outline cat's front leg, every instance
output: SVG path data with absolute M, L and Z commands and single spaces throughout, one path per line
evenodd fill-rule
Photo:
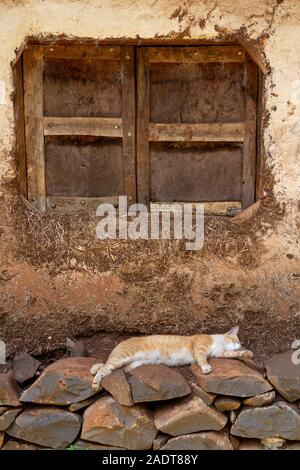
M 225 351 L 220 355 L 217 357 L 232 358 L 247 358 L 252 359 L 253 357 L 253 352 L 252 352 L 249 350 L 239 350 L 237 351 Z
M 103 364 L 98 370 L 93 380 L 92 387 L 93 390 L 99 390 L 102 378 L 110 374 L 114 369 L 114 367 L 113 366 L 108 364 Z
M 195 354 L 195 358 L 197 363 L 201 369 L 202 373 L 206 375 L 212 372 L 212 368 L 210 364 L 207 361 L 207 356 L 203 354 Z

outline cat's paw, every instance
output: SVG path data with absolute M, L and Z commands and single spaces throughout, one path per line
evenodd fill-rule
M 248 350 L 244 350 L 242 355 L 244 358 L 253 359 L 254 355 L 252 351 Z
M 99 370 L 102 366 L 103 364 L 98 363 L 96 364 L 95 364 L 91 367 L 90 372 L 91 375 L 95 376 Z
M 207 365 L 201 366 L 201 369 L 202 373 L 206 375 L 207 374 L 211 373 L 212 372 L 212 368 L 208 363 Z
M 100 380 L 98 380 L 94 379 L 92 384 L 92 388 L 94 391 L 98 391 L 100 387 L 101 377 Z

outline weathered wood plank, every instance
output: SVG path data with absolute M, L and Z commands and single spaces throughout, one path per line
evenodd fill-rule
M 115 208 L 118 208 L 119 196 L 110 196 L 108 197 L 99 197 L 95 198 L 91 197 L 47 197 L 47 210 L 58 212 L 76 212 L 84 210 L 92 211 L 96 211 L 97 207 L 101 204 L 108 203 L 113 204 Z
M 94 45 L 50 45 L 45 47 L 44 58 L 71 59 L 85 59 L 116 60 L 120 60 L 120 46 L 113 46 L 115 45 L 107 46 L 101 45 L 98 47 Z
M 24 99 L 25 121 L 26 149 L 28 186 L 28 199 L 33 205 L 42 211 L 46 210 L 45 197 L 45 171 L 44 148 L 43 108 L 43 46 L 36 46 L 32 49 L 26 49 L 24 52 Z
M 122 124 L 123 146 L 123 167 L 124 189 L 125 194 L 127 194 L 130 202 L 135 202 L 136 198 L 136 177 L 135 164 L 136 142 L 136 133 L 135 129 L 136 125 L 135 98 L 135 64 L 134 47 L 130 46 L 123 46 L 121 50 L 122 89 Z
M 258 94 L 257 117 L 257 148 L 256 171 L 256 187 L 255 192 L 256 200 L 260 198 L 264 197 L 262 184 L 263 168 L 264 161 L 263 154 L 264 150 L 263 145 L 263 126 L 262 124 L 263 120 L 264 98 L 264 88 L 265 80 L 264 76 L 262 72 L 258 71 Z
M 148 56 L 148 48 L 138 49 L 138 95 L 137 128 L 137 185 L 138 201 L 141 203 L 147 203 L 149 200 L 150 182 L 149 169 L 149 153 L 148 132 L 148 128 L 150 117 L 150 82 Z
M 109 137 L 122 138 L 122 119 L 118 118 L 88 118 L 74 117 L 70 118 L 50 117 L 44 117 L 44 134 L 48 136 L 71 135 L 105 136 Z
M 240 212 L 241 208 L 241 203 L 237 201 L 226 201 L 224 202 L 212 202 L 196 203 L 192 203 L 193 210 L 197 209 L 197 207 L 204 206 L 204 215 L 235 215 Z M 151 210 L 161 211 L 162 212 L 166 211 L 167 212 L 172 210 L 173 203 L 161 203 L 150 203 Z M 180 202 L 176 202 L 176 206 L 179 204 L 183 208 L 186 203 Z
M 244 138 L 244 123 L 217 123 L 203 124 L 205 123 L 197 124 L 165 124 L 149 123 L 149 135 L 148 137 L 149 141 L 190 141 L 207 142 L 211 141 L 228 142 L 243 142 Z
M 245 98 L 246 102 L 245 115 L 245 133 L 243 151 L 243 164 L 242 187 L 242 206 L 244 210 L 253 203 L 255 199 L 255 181 L 256 159 L 256 134 L 257 112 L 257 66 L 252 62 L 245 62 Z
M 15 96 L 15 111 L 16 133 L 16 142 L 17 146 L 16 150 L 17 162 L 17 166 L 18 182 L 21 194 L 27 199 L 27 176 L 26 153 L 25 131 L 24 108 L 23 74 L 23 62 L 22 57 L 17 61 L 14 71 L 14 77 L 16 93 Z
M 244 49 L 240 46 L 233 45 L 231 46 L 212 46 L 190 47 L 149 47 L 149 63 L 160 62 L 171 62 L 190 63 L 213 62 L 221 62 L 225 63 L 232 62 L 244 62 L 245 58 Z

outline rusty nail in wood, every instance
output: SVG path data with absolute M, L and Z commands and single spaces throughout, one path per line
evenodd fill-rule
M 120 125 L 116 124 L 114 125 L 115 129 L 118 129 L 120 127 L 118 126 Z

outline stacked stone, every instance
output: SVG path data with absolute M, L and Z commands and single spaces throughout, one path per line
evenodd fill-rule
M 97 359 L 87 357 L 62 359 L 48 366 L 33 384 L 22 392 L 11 374 L 0 374 L 0 449 L 5 450 L 64 449 L 70 447 L 76 449 L 108 449 L 201 450 L 300 449 L 300 365 L 293 364 L 290 352 L 273 358 L 266 363 L 266 374 L 262 374 L 255 366 L 231 359 L 211 359 L 213 372 L 207 375 L 202 374 L 198 365 L 175 369 L 160 365 L 142 366 L 130 371 L 119 369 L 103 379 L 100 392 L 92 391 L 92 378 L 89 371 Z

